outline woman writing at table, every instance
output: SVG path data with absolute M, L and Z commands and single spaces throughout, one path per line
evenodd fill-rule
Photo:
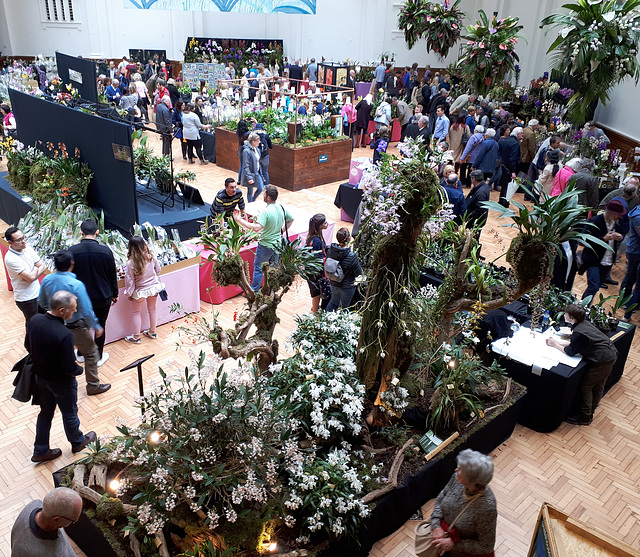
M 564 421 L 576 425 L 590 425 L 593 420 L 593 415 L 603 395 L 605 383 L 618 357 L 618 352 L 613 343 L 606 334 L 602 332 L 591 323 L 585 320 L 586 310 L 578 304 L 570 304 L 565 309 L 565 320 L 573 330 L 571 337 L 568 341 L 549 337 L 546 341 L 547 345 L 555 347 L 570 356 L 580 355 L 589 363 L 580 387 L 581 400 L 579 414 L 567 417 Z

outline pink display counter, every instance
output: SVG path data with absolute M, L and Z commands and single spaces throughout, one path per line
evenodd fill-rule
M 185 313 L 198 312 L 200 308 L 199 283 L 199 269 L 200 257 L 197 256 L 162 268 L 160 274 L 161 279 L 164 283 L 168 296 L 168 301 L 162 301 L 159 297 L 157 302 L 158 320 L 158 326 L 184 317 Z M 106 326 L 106 343 L 114 342 L 134 333 L 133 332 L 131 314 L 131 302 L 124 294 L 124 280 L 119 280 L 119 301 L 111 307 Z M 142 330 L 149 329 L 148 315 L 143 306 L 142 315 Z M 172 313 L 169 308 L 176 303 L 182 305 L 183 311 Z
M 401 137 L 401 127 L 398 119 L 394 118 L 392 123 L 392 127 L 391 142 L 399 142 Z M 368 128 L 366 137 L 364 138 L 367 145 L 370 143 L 370 138 L 369 134 L 376 132 L 376 121 L 370 120 Z

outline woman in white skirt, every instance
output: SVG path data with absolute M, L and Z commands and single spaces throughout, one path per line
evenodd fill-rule
M 125 274 L 125 293 L 132 302 L 132 311 L 134 334 L 125 337 L 126 342 L 141 344 L 141 312 L 142 306 L 146 300 L 149 317 L 149 328 L 142 333 L 149 338 L 156 339 L 157 311 L 157 296 L 164 289 L 164 285 L 159 279 L 160 266 L 156 257 L 151 253 L 145 240 L 140 236 L 135 235 L 129 240 L 128 251 L 128 261 Z

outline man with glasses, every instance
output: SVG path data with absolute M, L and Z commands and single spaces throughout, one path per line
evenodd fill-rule
M 35 500 L 27 504 L 17 517 L 11 532 L 11 557 L 29 557 L 37 555 L 48 555 L 52 557 L 75 557 L 75 553 L 63 529 L 78 521 L 81 515 L 83 505 L 80 495 L 73 490 L 65 487 L 59 487 L 46 494 L 43 500 Z
M 23 233 L 17 227 L 13 226 L 6 230 L 5 238 L 9 245 L 9 249 L 5 257 L 5 265 L 11 281 L 16 304 L 24 315 L 26 323 L 39 312 L 38 305 L 38 297 L 40 289 L 39 277 L 45 272 L 46 268 L 40 258 L 32 248 L 26 244 L 26 239 Z

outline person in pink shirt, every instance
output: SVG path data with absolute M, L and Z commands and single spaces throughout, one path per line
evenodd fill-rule
M 574 173 L 580 170 L 582 166 L 580 159 L 574 158 L 569 161 L 565 166 L 558 171 L 554 178 L 553 185 L 551 192 L 551 196 L 556 196 L 563 192 Z
M 134 330 L 134 334 L 125 337 L 126 342 L 141 344 L 141 308 L 146 300 L 149 317 L 149 329 L 145 330 L 142 334 L 153 339 L 157 338 L 156 328 L 157 324 L 157 296 L 164 289 L 164 285 L 159 279 L 160 266 L 158 260 L 151 252 L 145 240 L 141 236 L 133 235 L 129 242 L 128 249 L 128 261 L 125 273 L 125 294 L 132 301 L 132 314 Z

